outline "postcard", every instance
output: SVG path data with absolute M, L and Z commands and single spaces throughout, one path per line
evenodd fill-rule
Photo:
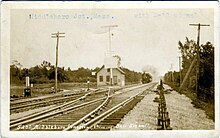
M 124 2 L 67 2 L 2 2 L 1 7 L 1 119 L 1 137 L 113 137 L 145 137 L 205 137 L 219 137 L 219 9 L 218 2 L 160 2 L 150 1 L 134 2 L 128 1 Z

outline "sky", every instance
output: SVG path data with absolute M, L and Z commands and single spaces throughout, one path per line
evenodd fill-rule
M 96 9 L 58 10 L 16 10 L 11 10 L 10 51 L 11 61 L 16 60 L 21 63 L 23 67 L 28 68 L 41 64 L 45 60 L 55 64 L 55 53 L 56 39 L 51 37 L 51 33 L 60 32 L 65 32 L 65 38 L 60 38 L 59 45 L 59 57 L 58 66 L 67 68 L 76 69 L 80 67 L 92 68 L 101 67 L 104 63 L 105 53 L 107 52 L 109 45 L 109 34 L 107 28 L 102 28 L 102 26 L 113 25 L 119 25 L 111 30 L 111 47 L 115 54 L 121 56 L 121 66 L 137 71 L 143 71 L 144 68 L 148 67 L 155 68 L 159 75 L 163 75 L 168 71 L 172 69 L 177 71 L 179 70 L 178 57 L 181 53 L 178 49 L 178 42 L 179 40 L 184 43 L 186 37 L 195 40 L 197 39 L 197 27 L 188 26 L 191 23 L 198 23 L 209 24 L 210 26 L 201 28 L 201 36 L 200 43 L 203 44 L 208 41 L 214 43 L 214 13 L 213 9 L 120 9 L 113 10 L 109 9 Z M 173 68 L 170 67 L 172 63 Z

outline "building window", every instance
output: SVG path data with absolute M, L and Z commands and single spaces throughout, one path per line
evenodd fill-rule
M 102 82 L 103 82 L 103 76 L 99 76 L 99 81 Z
M 110 76 L 106 76 L 106 82 L 110 82 Z
M 117 85 L 117 76 L 113 76 L 113 79 L 114 85 Z
M 110 72 L 110 68 L 109 69 L 108 67 L 107 72 Z

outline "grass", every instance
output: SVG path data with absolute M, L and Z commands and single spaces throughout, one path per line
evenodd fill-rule
M 215 110 L 214 99 L 209 101 L 206 101 L 206 102 L 199 98 L 197 98 L 197 96 L 195 92 L 191 90 L 187 89 L 183 89 L 185 90 L 182 90 L 180 94 L 184 94 L 185 95 L 193 101 L 191 102 L 194 106 L 194 107 L 204 110 L 208 118 L 213 120 L 214 122 L 215 120 Z M 176 84 L 167 83 L 167 85 L 168 85 L 174 89 L 175 91 L 179 92 L 179 86 Z
M 51 87 L 54 87 L 54 84 L 52 83 L 49 83 L 45 84 L 35 84 L 33 88 L 32 89 L 32 97 L 33 97 L 49 94 L 51 91 Z M 65 89 L 70 90 L 80 88 L 87 88 L 88 86 L 88 84 L 86 83 L 58 83 L 58 89 Z M 11 84 L 10 87 L 10 96 L 13 97 L 23 97 L 25 86 L 26 85 L 19 85 Z M 96 87 L 96 83 L 90 83 L 90 88 L 94 88 Z

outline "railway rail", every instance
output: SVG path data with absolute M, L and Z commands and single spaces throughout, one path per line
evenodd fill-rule
M 48 100 L 55 97 L 61 97 L 66 96 L 77 95 L 83 93 L 82 89 L 81 91 L 79 90 L 80 91 L 72 90 L 74 91 L 70 90 L 66 90 L 66 92 L 60 92 L 55 94 L 51 94 L 37 97 L 28 98 L 16 100 L 10 102 L 10 105 L 13 106 L 19 104 L 19 105 L 24 104 L 26 104 L 40 101 L 44 100 Z
M 36 102 L 24 104 L 25 103 L 19 104 L 19 103 L 10 107 L 10 113 L 16 113 L 29 110 L 31 109 L 35 109 L 35 108 L 47 106 L 60 103 L 64 102 L 68 102 L 69 101 L 74 100 L 84 95 L 85 94 L 80 93 L 82 94 L 79 94 L 71 96 L 57 97 L 52 97 L 54 98 L 40 100 Z
M 89 122 L 94 119 L 97 119 L 97 115 L 101 115 L 105 111 L 106 107 L 108 108 L 112 98 L 117 97 L 116 95 L 124 94 L 127 92 L 131 91 L 135 91 L 135 89 L 139 89 L 147 85 L 140 85 L 142 86 L 137 86 L 115 89 L 111 89 L 107 94 L 105 93 L 109 90 L 102 90 L 94 92 L 88 93 L 85 95 L 77 99 L 60 105 L 50 109 L 50 110 L 40 112 L 26 117 L 11 121 L 10 124 L 10 129 L 13 130 L 46 130 L 50 131 L 51 130 L 81 130 L 81 124 Z M 138 95 L 135 95 L 127 101 L 126 102 L 122 102 L 120 103 L 124 104 Z M 54 127 L 59 127 L 55 129 L 54 128 Z

